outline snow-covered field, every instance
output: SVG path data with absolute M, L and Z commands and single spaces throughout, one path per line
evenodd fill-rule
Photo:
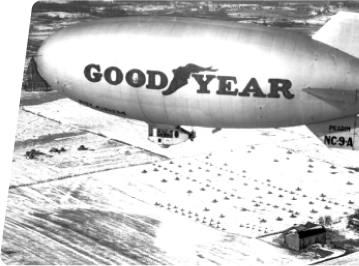
M 52 11 L 54 12 L 42 12 L 34 13 L 33 16 L 36 17 L 44 18 L 45 17 L 51 18 L 66 19 L 81 19 L 85 18 L 94 17 L 88 13 L 74 12 L 76 13 L 64 12 L 59 12 Z
M 146 164 L 153 161 L 163 160 L 163 157 L 155 155 L 146 151 L 94 134 L 82 130 L 72 125 L 59 123 L 50 119 L 27 112 L 21 109 L 18 116 L 18 129 L 16 135 L 16 139 L 13 160 L 12 177 L 10 183 L 11 187 L 67 177 L 76 176 L 88 173 L 102 171 L 141 164 Z M 32 149 L 35 149 L 45 154 L 40 156 L 35 160 L 31 160 L 25 157 L 26 152 Z M 62 153 L 50 152 L 51 148 L 66 149 Z M 84 145 L 88 150 L 78 150 L 80 145 Z
M 113 263 L 160 264 L 164 263 L 185 264 L 203 263 L 220 264 L 233 263 L 258 264 L 309 263 L 340 254 L 340 250 L 327 248 L 318 253 L 311 251 L 298 254 L 274 245 L 271 237 L 256 238 L 267 234 L 284 230 L 294 225 L 311 221 L 316 222 L 320 216 L 330 215 L 336 223 L 333 227 L 347 237 L 356 240 L 359 236 L 352 231 L 345 229 L 346 216 L 359 207 L 359 173 L 348 168 L 359 167 L 359 154 L 351 151 L 332 150 L 325 147 L 303 127 L 280 129 L 238 130 L 223 130 L 213 135 L 210 129 L 197 129 L 197 140 L 163 150 L 147 140 L 147 128 L 145 124 L 104 114 L 84 107 L 66 98 L 38 105 L 22 106 L 19 113 L 13 164 L 5 224 L 2 258 L 7 264 L 59 264 L 104 264 Z M 34 160 L 25 158 L 25 152 L 34 149 L 44 152 Z M 66 151 L 58 154 L 48 152 L 53 147 L 64 147 Z M 76 148 L 83 144 L 90 150 L 80 151 Z
M 324 162 L 337 164 L 343 167 L 359 167 L 359 156 L 358 152 L 349 150 L 329 149 L 326 147 L 304 126 L 300 127 L 273 129 L 228 129 L 212 134 L 213 129 L 201 128 L 196 128 L 197 138 L 192 142 L 188 141 L 183 144 L 171 147 L 170 149 L 164 149 L 153 143 L 147 140 L 147 124 L 139 121 L 120 118 L 99 112 L 80 105 L 68 99 L 62 99 L 58 101 L 39 105 L 24 107 L 24 110 L 47 117 L 66 125 L 71 125 L 75 127 L 97 133 L 101 133 L 107 137 L 117 139 L 130 144 L 136 146 L 161 154 L 170 158 L 179 158 L 202 154 L 204 155 L 213 151 L 228 151 L 229 149 L 244 148 L 253 145 L 274 144 L 286 150 L 291 150 L 295 153 L 299 152 L 310 158 L 316 159 Z M 81 113 L 81 115 L 72 115 Z
M 164 150 L 147 140 L 147 125 L 141 122 L 115 117 L 89 109 L 67 99 L 54 100 L 41 104 L 33 104 L 35 95 L 42 97 L 43 91 L 22 95 L 28 102 L 20 107 L 3 238 L 1 258 L 7 264 L 236 264 L 251 265 L 308 264 L 342 254 L 343 250 L 334 249 L 329 246 L 297 253 L 280 247 L 273 240 L 279 235 L 265 236 L 308 221 L 317 222 L 320 216 L 330 215 L 335 223 L 332 227 L 347 239 L 359 240 L 359 235 L 346 227 L 347 216 L 359 207 L 359 151 L 327 149 L 306 127 L 271 129 L 222 130 L 212 135 L 212 129 L 196 128 L 197 139 Z M 60 28 L 80 22 L 99 19 L 86 13 L 46 12 L 32 14 L 27 57 L 34 55 L 43 40 Z M 312 19 L 299 19 L 291 29 L 311 36 L 329 17 L 318 16 Z M 331 265 L 356 264 L 359 252 L 340 259 L 326 262 Z M 36 159 L 27 159 L 24 154 L 32 149 L 42 152 Z M 49 149 L 63 147 L 66 151 L 54 154 Z M 77 150 L 83 144 L 88 150 Z M 26 70 L 29 59 L 25 63 Z

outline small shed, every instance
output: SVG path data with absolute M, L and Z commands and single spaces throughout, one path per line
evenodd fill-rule
M 351 224 L 354 226 L 359 227 L 359 219 L 353 218 L 351 220 Z
M 26 73 L 25 79 L 23 83 L 23 90 L 28 91 L 51 91 L 51 87 L 50 86 L 40 75 L 37 69 L 36 63 L 34 59 L 34 57 L 33 56 L 30 60 Z
M 290 248 L 294 250 L 298 251 L 307 247 L 312 244 L 318 243 L 322 244 L 326 244 L 326 230 L 324 226 L 311 223 L 306 223 L 308 224 L 298 226 L 289 230 L 285 234 L 285 244 Z

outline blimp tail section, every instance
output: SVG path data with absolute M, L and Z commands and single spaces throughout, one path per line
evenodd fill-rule
M 313 39 L 336 48 L 353 56 L 359 58 L 359 30 L 358 32 L 359 24 L 359 13 L 343 12 L 339 12 L 329 20 L 313 37 Z
M 359 116 L 354 115 L 356 116 L 352 116 L 334 120 L 313 124 L 305 125 L 327 146 L 333 148 L 349 149 L 354 150 L 359 150 Z

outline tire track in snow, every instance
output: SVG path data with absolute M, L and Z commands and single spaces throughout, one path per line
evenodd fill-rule
M 66 250 L 67 250 L 75 254 L 80 257 L 84 258 L 86 262 L 90 261 L 94 264 L 111 264 L 110 262 L 105 260 L 102 258 L 100 258 L 94 254 L 90 254 L 95 257 L 99 260 L 94 260 L 94 259 L 87 255 L 85 254 L 89 253 L 82 249 L 78 246 L 73 246 L 70 241 L 70 240 L 66 241 L 66 240 L 62 238 L 61 240 L 54 237 L 51 237 L 39 231 L 35 230 L 29 226 L 16 221 L 10 218 L 7 218 L 10 224 L 20 227 L 25 230 L 30 231 L 29 234 L 41 235 L 41 237 L 46 238 L 50 240 L 55 242 Z M 50 260 L 48 264 L 51 264 Z M 48 222 L 47 219 L 46 222 Z

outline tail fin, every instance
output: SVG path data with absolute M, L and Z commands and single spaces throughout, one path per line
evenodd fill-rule
M 306 125 L 326 146 L 334 148 L 349 149 L 355 150 L 359 150 L 359 116 L 354 115 L 354 116 L 342 118 L 330 121 L 323 122 L 319 123 Z
M 355 57 L 359 58 L 359 13 L 342 12 L 342 11 L 333 16 L 313 37 L 313 39 L 338 49 L 347 53 Z

